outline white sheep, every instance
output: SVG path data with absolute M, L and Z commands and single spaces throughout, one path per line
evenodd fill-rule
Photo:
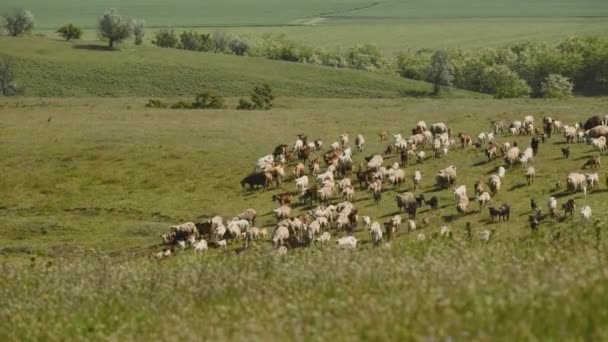
M 530 185 L 532 184 L 535 178 L 536 172 L 535 168 L 531 166 L 526 170 L 526 174 L 527 184 Z
M 488 243 L 491 237 L 492 233 L 491 231 L 486 229 L 480 233 L 480 239 L 483 243 L 484 242 Z
M 452 231 L 450 227 L 446 226 L 442 226 L 440 229 L 440 235 L 441 237 L 450 238 L 452 237 Z
M 328 232 L 324 232 L 315 240 L 320 243 L 323 245 L 331 240 L 331 234 Z
M 591 218 L 592 214 L 592 210 L 589 205 L 585 205 L 581 210 L 581 214 L 585 220 L 589 220 Z
M 467 195 L 467 190 L 465 185 L 461 185 L 454 190 L 454 195 L 457 200 L 463 197 L 466 197 Z
M 587 193 L 587 181 L 585 175 L 581 173 L 573 172 L 574 173 L 570 173 L 567 177 L 567 186 L 569 191 L 573 193 L 580 191 L 584 191 L 583 192 L 585 196 Z
M 392 169 L 391 168 L 389 175 L 389 182 L 394 185 L 398 185 L 405 181 L 405 171 L 401 169 L 396 170 Z
M 208 245 L 206 240 L 202 239 L 201 240 L 195 243 L 194 246 L 194 251 L 197 253 L 202 253 L 208 250 Z
M 424 159 L 425 161 L 426 155 L 425 151 L 419 151 L 417 154 L 417 162 L 419 163 L 423 163 Z
M 301 177 L 296 179 L 295 180 L 296 186 L 299 190 L 300 189 L 302 195 L 305 193 L 308 188 L 309 184 L 309 181 L 308 176 L 305 175 Z
M 420 184 L 422 179 L 422 177 L 420 171 L 416 170 L 414 174 L 413 181 L 415 190 Z
M 365 141 L 364 137 L 360 134 L 356 136 L 355 143 L 355 144 L 359 152 L 361 152 L 365 143 Z
M 554 216 L 557 210 L 557 204 L 558 206 L 557 200 L 554 196 L 550 197 L 547 203 L 548 208 L 550 213 Z
M 488 138 L 485 132 L 483 132 L 478 135 L 477 139 L 480 144 L 485 144 L 488 139 Z
M 355 199 L 355 191 L 353 187 L 346 187 L 345 189 L 344 187 L 342 194 L 345 199 L 349 201 L 354 201 Z
M 598 173 L 587 173 L 585 174 L 587 183 L 589 187 L 589 188 L 594 189 L 598 187 L 599 185 L 599 177 Z
M 223 240 L 220 240 L 216 242 L 217 246 L 222 249 L 225 249 L 227 246 L 227 242 L 224 238 Z
M 273 242 L 273 246 L 275 249 L 284 244 L 289 238 L 289 230 L 286 226 L 280 225 L 275 230 L 273 234 L 272 240 Z
M 356 249 L 358 240 L 353 236 L 345 236 L 347 237 L 343 237 L 336 240 L 336 243 L 339 248 L 350 249 Z
M 273 212 L 275 216 L 278 221 L 283 220 L 289 218 L 289 217 L 291 213 L 291 208 L 287 205 L 285 205 L 273 210 Z
M 476 200 L 479 204 L 480 208 L 480 212 L 491 200 L 491 197 L 489 193 L 488 192 L 484 192 L 479 195 L 476 196 Z
M 501 165 L 498 169 L 497 174 L 498 175 L 500 179 L 504 179 L 506 173 L 506 169 L 502 166 Z
M 268 232 L 266 228 L 261 228 L 259 232 L 259 236 L 260 238 L 266 240 L 268 236 Z
M 368 231 L 372 239 L 372 241 L 376 246 L 379 245 L 382 240 L 383 236 L 383 234 L 381 226 L 378 222 L 373 222 L 370 227 Z
M 490 191 L 492 195 L 496 195 L 496 193 L 498 193 L 501 187 L 502 181 L 500 176 L 498 175 L 491 175 L 488 180 Z
M 515 146 L 513 147 L 512 147 L 508 150 L 504 159 L 505 159 L 505 163 L 508 165 L 514 165 L 518 162 L 520 153 L 519 147 Z
M 603 155 L 607 150 L 607 142 L 605 137 L 603 136 L 601 136 L 595 139 L 592 139 L 591 143 L 598 152 Z
M 408 229 L 409 231 L 413 231 L 417 229 L 416 223 L 415 221 L 410 219 L 409 221 L 408 219 Z
M 340 135 L 340 141 L 343 148 L 349 142 L 349 138 L 348 134 L 344 133 Z

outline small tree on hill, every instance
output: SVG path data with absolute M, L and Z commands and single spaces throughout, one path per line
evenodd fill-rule
M 155 45 L 166 48 L 175 48 L 178 44 L 178 40 L 177 36 L 173 30 L 161 29 L 155 33 L 155 39 L 151 42 Z
M 72 24 L 68 24 L 58 29 L 57 31 L 62 37 L 68 41 L 72 40 L 73 39 L 80 39 L 82 35 L 82 31 L 79 27 Z
M 132 29 L 128 20 L 123 19 L 116 9 L 109 9 L 99 20 L 99 35 L 102 40 L 108 40 L 110 48 L 113 48 L 115 43 L 119 43 L 129 38 L 132 34 Z
M 28 10 L 19 10 L 9 14 L 7 14 L 2 17 L 1 23 L 3 28 L 12 36 L 17 36 L 23 34 L 29 33 L 33 29 L 35 24 L 35 20 L 33 14 Z
M 573 84 L 569 80 L 569 79 L 558 74 L 551 74 L 542 82 L 541 89 L 541 93 L 544 98 L 566 98 L 572 96 Z
M 15 82 L 16 75 L 15 72 L 13 59 L 9 57 L 3 57 L 0 61 L 0 95 L 8 96 L 16 94 L 17 88 Z
M 270 86 L 265 84 L 254 88 L 253 93 L 251 97 L 251 101 L 255 109 L 262 109 L 267 110 L 273 107 L 274 96 L 272 90 Z
M 454 78 L 453 73 L 453 67 L 450 62 L 448 52 L 445 50 L 438 50 L 432 55 L 431 59 L 431 63 L 428 70 L 428 81 L 433 84 L 433 94 L 438 95 L 441 90 L 441 87 L 452 87 Z
M 137 45 L 141 45 L 143 41 L 143 38 L 145 34 L 144 28 L 145 24 L 145 20 L 141 20 L 133 19 L 131 23 L 132 31 L 133 29 L 134 43 Z

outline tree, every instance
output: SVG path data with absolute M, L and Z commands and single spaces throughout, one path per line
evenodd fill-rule
M 231 40 L 230 41 L 228 45 L 229 50 L 236 55 L 241 56 L 242 56 L 248 53 L 251 48 L 251 45 L 245 38 L 241 37 L 236 37 Z
M 143 41 L 143 38 L 145 34 L 144 28 L 145 24 L 144 20 L 133 19 L 131 23 L 134 39 L 134 43 L 137 45 L 141 45 Z
M 530 86 L 514 72 L 504 65 L 495 65 L 484 68 L 481 78 L 481 91 L 488 93 L 493 94 L 495 98 L 512 98 L 519 97 L 530 94 L 531 90 Z
M 541 88 L 541 93 L 544 98 L 566 98 L 572 96 L 573 84 L 569 80 L 569 79 L 558 74 L 550 74 L 543 82 Z
M 80 39 L 82 35 L 82 30 L 78 27 L 72 24 L 68 24 L 58 29 L 57 31 L 62 37 L 68 41 L 74 39 Z
M 125 19 L 118 13 L 116 9 L 109 9 L 99 20 L 99 35 L 102 40 L 108 40 L 110 48 L 113 48 L 115 43 L 119 43 L 132 36 L 132 29 L 129 21 Z
M 8 96 L 16 94 L 17 90 L 15 80 L 16 76 L 14 68 L 14 62 L 12 58 L 8 57 L 3 57 L 0 61 L 0 95 Z
M 23 34 L 29 33 L 33 29 L 35 25 L 35 20 L 33 14 L 28 10 L 19 10 L 9 14 L 4 15 L 1 20 L 2 26 L 11 36 L 17 36 Z
M 229 45 L 233 39 L 231 35 L 225 32 L 221 31 L 214 31 L 211 37 L 213 41 L 214 49 L 215 52 L 218 53 L 228 52 L 229 50 Z
M 255 87 L 251 96 L 251 100 L 254 109 L 263 109 L 267 110 L 273 107 L 274 95 L 272 94 L 272 90 L 270 86 L 266 84 Z
M 438 95 L 441 90 L 441 86 L 451 88 L 452 86 L 454 77 L 453 74 L 453 68 L 450 62 L 448 52 L 445 50 L 438 50 L 431 56 L 431 63 L 428 70 L 428 81 L 433 84 L 433 94 Z
M 192 31 L 184 31 L 180 36 L 181 48 L 183 49 L 195 51 L 213 51 L 213 41 L 209 34 L 200 34 L 196 32 Z
M 151 42 L 155 45 L 166 48 L 173 48 L 177 47 L 178 41 L 177 36 L 173 30 L 161 29 L 155 33 L 155 39 Z

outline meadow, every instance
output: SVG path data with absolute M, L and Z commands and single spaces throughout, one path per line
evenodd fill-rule
M 431 226 L 395 238 L 390 249 L 373 246 L 361 226 L 355 235 L 362 240 L 358 252 L 336 251 L 334 245 L 291 250 L 286 257 L 273 256 L 270 241 L 258 241 L 244 253 L 236 254 L 237 242 L 226 251 L 213 250 L 199 257 L 188 250 L 160 263 L 148 258 L 161 247 L 158 235 L 172 224 L 218 214 L 228 218 L 250 206 L 259 212 L 258 226 L 274 229 L 272 194 L 296 188 L 288 178 L 281 189 L 250 191 L 241 189 L 239 180 L 252 170 L 257 157 L 267 154 L 279 143 L 290 143 L 302 132 L 330 143 L 341 133 L 362 134 L 368 139 L 364 153 L 355 154 L 355 162 L 386 147 L 375 134 L 382 130 L 405 133 L 419 120 L 447 122 L 457 131 L 477 132 L 489 130 L 489 118 L 520 119 L 525 115 L 558 117 L 567 122 L 579 121 L 606 108 L 606 99 L 536 100 L 422 99 L 332 99 L 280 98 L 274 110 L 258 112 L 147 109 L 143 98 L 81 99 L 20 98 L 4 101 L 0 109 L 0 213 L 0 255 L 0 336 L 3 340 L 120 339 L 257 339 L 444 339 L 503 340 L 524 339 L 605 339 L 606 317 L 605 222 L 605 184 L 587 196 L 572 196 L 555 189 L 555 181 L 580 168 L 593 151 L 589 145 L 573 143 L 571 159 L 560 158 L 565 139 L 557 135 L 541 147 L 534 164 L 539 174 L 534 185 L 527 187 L 522 167 L 508 170 L 502 190 L 493 200 L 495 204 L 510 203 L 514 210 L 509 222 L 492 223 L 486 210 L 480 213 L 474 202 L 468 215 L 458 217 L 451 190 L 436 191 L 433 177 L 438 170 L 452 164 L 459 170 L 457 183 L 471 188 L 477 179 L 485 180 L 502 161 L 487 162 L 482 150 L 456 148 L 444 158 L 406 165 L 407 183 L 398 188 L 386 187 L 381 204 L 375 205 L 369 192 L 357 189 L 355 207 L 381 222 L 398 212 L 393 195 L 412 189 L 411 177 L 415 169 L 423 173 L 422 187 L 414 192 L 438 196 L 441 208 L 435 212 L 422 209 L 417 218 L 430 217 Z M 548 218 L 534 235 L 527 224 L 530 198 L 535 198 L 543 208 L 550 195 L 558 195 L 560 203 L 575 197 L 579 208 L 588 203 L 593 209 L 594 220 L 585 223 L 578 213 L 561 223 Z M 439 238 L 439 226 L 448 225 L 454 230 L 454 239 Z M 487 228 L 495 231 L 489 244 L 479 241 L 479 233 Z M 530 138 L 499 136 L 498 141 L 517 141 L 524 147 Z M 469 238 L 464 228 L 470 221 L 473 235 Z M 419 233 L 426 234 L 426 241 L 416 241 Z M 298 213 L 310 208 L 298 206 Z

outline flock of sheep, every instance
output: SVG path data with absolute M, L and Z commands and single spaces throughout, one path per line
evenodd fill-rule
M 511 205 L 490 206 L 492 199 L 500 190 L 508 168 L 520 165 L 524 167 L 527 184 L 532 185 L 536 175 L 536 167 L 530 166 L 539 150 L 539 145 L 556 133 L 563 134 L 567 143 L 584 142 L 592 145 L 596 152 L 581 168 L 598 169 L 601 165 L 600 156 L 607 152 L 608 116 L 602 118 L 595 116 L 582 123 L 567 124 L 545 116 L 537 128 L 533 116 L 526 116 L 523 121 L 514 121 L 509 124 L 502 120 L 491 121 L 491 132 L 483 132 L 474 137 L 466 133 L 452 134 L 452 130 L 444 123 L 436 123 L 429 126 L 423 121 L 419 121 L 407 139 L 401 134 L 393 134 L 391 143 L 387 132 L 378 133 L 380 140 L 388 143 L 385 151 L 365 157 L 365 163 L 355 164 L 353 160 L 353 146 L 358 153 L 364 150 L 365 138 L 359 134 L 351 147 L 348 134 L 343 134 L 323 152 L 323 140 L 309 141 L 302 133 L 291 147 L 283 143 L 276 147 L 273 153 L 258 159 L 254 171 L 241 180 L 242 187 L 269 189 L 274 184 L 278 189 L 287 178 L 286 166 L 293 165 L 293 180 L 298 191 L 275 194 L 271 198 L 280 205 L 273 213 L 278 222 L 272 234 L 255 226 L 257 211 L 249 208 L 226 222 L 219 216 L 196 223 L 190 222 L 170 227 L 170 232 L 161 235 L 165 249 L 155 255 L 159 258 L 167 257 L 179 249 L 193 248 L 195 252 L 203 253 L 211 246 L 222 248 L 235 241 L 241 241 L 245 250 L 251 241 L 271 239 L 275 253 L 284 254 L 290 248 L 309 246 L 313 244 L 327 244 L 336 233 L 345 235 L 335 240 L 339 248 L 356 249 L 358 241 L 353 235 L 361 221 L 375 246 L 385 241 L 389 247 L 390 240 L 400 231 L 402 224 L 410 231 L 429 224 L 428 217 L 416 222 L 416 211 L 424 205 L 435 211 L 440 205 L 436 195 L 427 200 L 423 194 L 417 195 L 410 191 L 397 194 L 394 199 L 399 210 L 407 214 L 407 221 L 400 215 L 395 215 L 382 224 L 367 216 L 359 216 L 359 210 L 352 204 L 355 200 L 355 180 L 362 191 L 369 191 L 377 204 L 382 200 L 382 190 L 388 185 L 397 186 L 406 181 L 404 166 L 411 162 L 422 163 L 429 158 L 441 158 L 455 148 L 483 148 L 489 162 L 502 156 L 504 164 L 488 177 L 487 182 L 477 181 L 474 185 L 474 196 L 470 196 L 465 185 L 456 186 L 453 190 L 457 214 L 466 215 L 472 201 L 477 202 L 481 211 L 487 207 L 491 220 L 510 220 Z M 534 231 L 547 216 L 560 219 L 573 214 L 576 206 L 574 199 L 569 199 L 562 207 L 565 215 L 559 215 L 557 198 L 551 196 L 547 202 L 548 213 L 544 214 L 533 198 L 531 202 L 530 228 Z M 567 191 L 584 193 L 599 186 L 598 172 L 572 172 L 566 176 Z M 455 186 L 457 181 L 457 167 L 450 165 L 436 174 L 435 181 L 437 189 L 448 189 Z M 530 145 L 522 150 L 515 142 L 498 142 L 497 138 L 503 134 L 531 136 Z M 415 191 L 422 181 L 422 173 L 416 169 L 411 177 Z M 312 209 L 297 215 L 292 215 L 293 205 L 309 205 Z M 587 204 L 580 212 L 584 219 L 589 220 L 593 212 Z M 391 155 L 399 156 L 399 161 L 385 166 L 385 158 Z M 450 237 L 452 233 L 447 225 L 440 228 L 440 236 Z M 493 230 L 484 230 L 479 237 L 483 240 L 489 240 Z M 563 158 L 569 158 L 569 147 L 561 149 Z M 419 233 L 417 239 L 425 240 L 424 233 Z M 312 158 L 314 152 L 322 152 L 317 158 Z M 562 187 L 559 180 L 555 187 Z M 337 199 L 339 203 L 330 204 Z

